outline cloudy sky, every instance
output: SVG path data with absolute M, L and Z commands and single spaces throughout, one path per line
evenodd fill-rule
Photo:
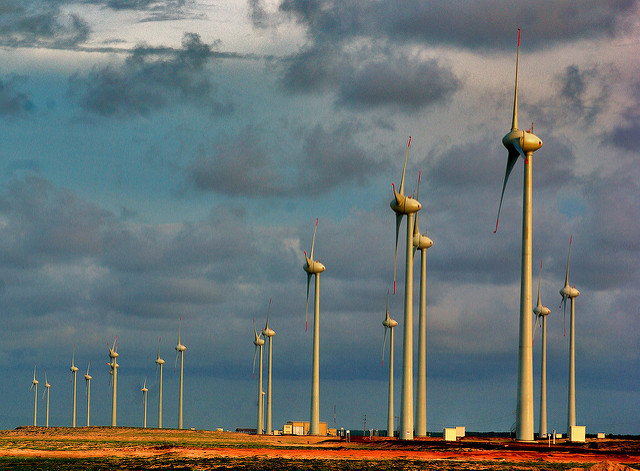
M 274 426 L 309 417 L 312 335 L 304 329 L 306 275 L 301 268 L 319 217 L 315 254 L 328 269 L 321 277 L 321 421 L 353 428 L 385 428 L 387 365 L 381 367 L 385 297 L 393 281 L 394 223 L 391 182 L 399 183 L 408 136 L 412 136 L 406 187 L 412 194 L 421 170 L 419 226 L 435 241 L 428 253 L 428 430 L 463 424 L 470 430 L 509 430 L 515 422 L 518 331 L 522 164 L 516 165 L 506 190 L 498 234 L 493 233 L 507 154 L 500 140 L 510 129 L 517 27 L 522 29 L 520 60 L 520 127 L 534 129 L 545 145 L 534 156 L 534 280 L 542 259 L 542 301 L 553 310 L 548 319 L 548 429 L 566 429 L 568 343 L 560 300 L 570 235 L 573 239 L 570 280 L 582 293 L 576 302 L 577 421 L 589 432 L 640 433 L 640 171 L 637 162 L 640 155 L 640 3 L 633 0 L 513 3 L 505 0 L 452 1 L 190 0 L 0 0 L 0 317 L 2 321 L 0 429 L 32 422 L 31 381 L 35 362 L 41 387 L 46 369 L 51 388 L 51 424 L 71 425 L 71 354 L 82 372 L 91 361 L 93 425 L 110 423 L 107 346 L 117 334 L 119 348 L 119 425 L 142 424 L 141 385 L 148 376 L 150 423 L 157 423 L 156 353 L 165 358 L 165 426 L 177 425 L 177 372 L 174 367 L 179 315 L 185 352 L 185 427 L 255 427 L 257 385 L 251 374 L 254 351 L 252 318 L 262 327 L 271 297 L 271 324 L 274 330 Z M 390 314 L 399 321 L 395 339 L 401 339 L 404 279 L 399 266 L 398 293 L 390 299 Z M 539 400 L 540 334 L 534 344 L 535 402 Z M 399 413 L 401 342 L 396 342 L 396 409 Z M 84 423 L 84 384 L 78 386 L 78 423 Z M 38 423 L 44 423 L 44 402 L 40 402 Z

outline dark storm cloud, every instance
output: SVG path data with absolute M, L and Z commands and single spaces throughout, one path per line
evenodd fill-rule
M 4 78 L 0 77 L 0 116 L 4 115 L 24 117 L 35 111 L 35 106 L 28 94 L 20 90 L 20 86 L 25 80 L 22 76 L 11 75 Z
M 340 83 L 338 103 L 344 105 L 359 108 L 377 106 L 388 106 L 397 107 L 403 111 L 415 112 L 428 106 L 434 104 L 447 102 L 453 93 L 461 87 L 461 83 L 450 68 L 442 65 L 435 59 L 423 61 L 402 56 L 393 60 L 385 60 L 379 59 L 367 62 L 352 72 L 351 77 L 346 77 Z
M 269 149 L 264 146 L 259 140 L 257 130 L 246 127 L 238 136 L 222 136 L 211 151 L 201 150 L 187 170 L 187 178 L 198 190 L 214 191 L 230 195 L 273 196 L 282 195 L 291 190 L 290 186 L 285 184 L 277 172 L 277 167 L 271 161 Z
M 293 164 L 276 164 L 272 156 L 283 152 L 262 142 L 265 138 L 258 129 L 246 128 L 235 136 L 220 136 L 212 151 L 202 151 L 186 169 L 187 182 L 197 189 L 231 195 L 280 197 L 294 194 L 307 197 L 323 194 L 350 183 L 364 184 L 383 167 L 374 160 L 357 141 L 358 129 L 347 123 L 340 123 L 329 130 L 319 124 L 311 128 L 300 128 L 296 134 L 301 137 L 301 155 L 286 159 Z
M 332 129 L 328 129 L 318 124 L 312 129 L 304 131 L 302 155 L 304 163 L 299 170 L 299 176 L 300 186 L 297 191 L 306 195 L 316 195 L 325 193 L 331 189 L 343 187 L 350 183 L 363 184 L 367 182 L 370 176 L 377 174 L 383 166 L 371 157 L 357 141 L 355 137 L 357 131 L 355 126 L 345 123 L 340 123 Z
M 637 152 L 640 148 L 640 142 L 638 138 L 640 134 L 640 83 L 636 83 L 633 89 L 633 98 L 625 109 L 621 113 L 621 119 L 616 124 L 611 131 L 603 134 L 602 139 L 603 143 L 609 145 L 627 152 Z
M 90 33 L 90 28 L 85 20 L 75 14 L 64 14 L 56 2 L 47 3 L 28 1 L 14 1 L 6 0 L 0 7 L 0 44 L 11 47 L 60 47 L 64 48 L 73 47 L 87 40 Z
M 262 0 L 248 0 L 248 15 L 254 27 L 261 28 L 268 26 L 269 22 L 269 16 L 264 9 L 264 5 Z
M 211 79 L 207 65 L 212 56 L 212 46 L 202 42 L 198 34 L 186 33 L 182 42 L 182 48 L 168 54 L 164 53 L 150 55 L 146 46 L 137 46 L 122 65 L 113 65 L 94 69 L 87 75 L 75 74 L 70 80 L 69 94 L 77 100 L 85 110 L 104 116 L 147 116 L 172 104 L 187 102 L 200 104 L 213 115 L 225 115 L 231 113 L 233 107 L 230 102 L 216 99 L 217 86 Z
M 611 94 L 610 80 L 618 74 L 614 67 L 606 64 L 599 65 L 588 68 L 581 68 L 575 64 L 568 66 L 560 73 L 555 76 L 553 84 L 553 95 L 543 101 L 521 107 L 530 117 L 534 115 L 537 125 L 551 128 L 563 125 L 580 125 L 584 127 L 590 127 L 594 125 L 600 116 L 608 110 Z
M 400 0 L 345 3 L 338 1 L 327 2 L 296 0 L 282 0 L 279 10 L 293 17 L 308 28 L 309 35 L 319 41 L 340 41 L 360 37 L 385 37 L 395 42 L 404 43 L 410 42 L 446 44 L 467 49 L 501 49 L 514 45 L 507 38 L 515 38 L 515 29 L 520 26 L 525 32 L 530 47 L 543 47 L 555 42 L 587 38 L 614 37 L 623 25 L 623 20 L 637 8 L 636 0 L 618 0 L 604 4 L 596 0 L 587 0 L 576 3 L 547 0 L 540 2 L 519 4 L 515 11 L 513 4 L 505 0 L 492 0 L 464 2 L 456 6 L 445 0 L 409 2 Z

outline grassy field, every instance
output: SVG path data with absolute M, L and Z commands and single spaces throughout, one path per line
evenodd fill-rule
M 15 430 L 0 431 L 0 469 L 41 470 L 130 470 L 143 469 L 202 470 L 225 469 L 256 470 L 274 469 L 285 470 L 457 470 L 468 469 L 501 470 L 554 470 L 587 469 L 598 463 L 601 469 L 615 471 L 624 464 L 640 470 L 640 441 L 626 440 L 598 440 L 576 446 L 564 443 L 550 450 L 544 444 L 522 445 L 508 439 L 478 440 L 469 437 L 460 442 L 449 444 L 437 439 L 402 442 L 395 440 L 380 440 L 347 443 L 326 437 L 260 436 L 226 432 L 95 427 L 64 428 L 22 427 Z

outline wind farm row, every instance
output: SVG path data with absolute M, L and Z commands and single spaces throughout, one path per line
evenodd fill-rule
M 111 402 L 111 426 L 115 427 L 117 423 L 117 395 L 118 391 L 117 374 L 120 366 L 117 362 L 118 354 L 118 342 L 116 337 L 112 344 L 107 343 L 109 361 L 105 364 L 109 367 L 109 379 Z M 178 430 L 183 428 L 184 351 L 188 348 L 181 343 L 181 317 L 180 317 L 177 343 L 175 347 L 176 353 L 176 368 L 180 357 L 180 373 L 178 411 Z M 158 390 L 158 428 L 163 428 L 163 367 L 165 360 L 160 357 L 160 348 L 158 348 L 157 358 L 155 358 Z M 77 373 L 79 369 L 75 364 L 75 347 L 74 347 L 70 369 L 72 376 L 72 392 L 71 427 L 76 427 L 77 395 Z M 86 403 L 86 427 L 91 426 L 91 382 L 93 378 L 89 373 L 91 362 L 89 361 L 84 377 L 85 381 Z M 32 383 L 30 389 L 34 391 L 33 427 L 38 425 L 38 386 L 39 382 L 36 378 L 36 365 L 34 369 Z M 51 385 L 48 381 L 47 374 L 45 369 L 45 389 L 42 399 L 46 396 L 46 411 L 45 426 L 49 428 L 50 404 L 50 391 Z M 147 386 L 147 377 L 145 377 L 142 389 L 143 419 L 142 426 L 147 428 L 147 394 L 149 390 Z
M 418 226 L 417 216 L 422 208 L 420 201 L 420 172 L 418 176 L 415 197 L 406 193 L 406 173 L 411 141 L 409 136 L 399 187 L 392 183 L 393 195 L 390 206 L 395 215 L 395 249 L 393 273 L 393 294 L 396 294 L 396 271 L 398 263 L 398 246 L 402 221 L 406 217 L 404 293 L 404 311 L 402 322 L 394 321 L 389 312 L 389 296 L 391 288 L 387 289 L 387 306 L 384 318 L 383 363 L 389 334 L 389 379 L 387 413 L 387 434 L 394 437 L 394 330 L 399 324 L 403 330 L 399 438 L 405 440 L 427 436 L 427 369 L 426 362 L 427 328 L 427 289 L 426 282 L 427 250 L 435 244 Z M 546 384 L 546 319 L 551 311 L 541 303 L 542 262 L 540 267 L 537 300 L 537 305 L 532 304 L 532 242 L 533 232 L 532 209 L 532 179 L 534 152 L 542 148 L 542 140 L 533 133 L 533 124 L 529 130 L 521 130 L 518 126 L 518 72 L 520 33 L 518 29 L 513 110 L 511 129 L 501 140 L 508 153 L 494 233 L 498 232 L 499 218 L 508 179 L 516 163 L 522 158 L 524 165 L 520 300 L 519 313 L 518 366 L 515 431 L 517 440 L 534 441 L 533 356 L 534 326 L 540 323 L 542 329 L 539 437 L 547 437 Z M 311 281 L 314 276 L 314 296 L 309 435 L 320 435 L 320 276 L 327 268 L 318 260 L 313 259 L 318 223 L 316 218 L 310 253 L 304 252 L 303 269 L 306 275 L 305 331 L 307 327 Z M 254 346 L 253 375 L 258 361 L 256 434 L 273 433 L 272 410 L 273 343 L 275 332 L 269 324 L 271 305 L 270 299 L 264 328 L 258 330 L 253 319 L 253 342 Z M 572 237 L 570 238 L 564 287 L 560 291 L 565 312 L 568 299 L 571 305 L 570 330 L 567 433 L 576 425 L 575 382 L 575 299 L 581 293 L 569 284 L 569 266 Z M 111 426 L 117 426 L 117 405 L 118 345 L 117 338 L 108 347 L 112 407 Z M 414 321 L 413 316 L 414 294 L 413 285 L 414 255 L 420 250 L 420 274 L 417 358 L 417 375 L 414 375 Z M 180 320 L 176 347 L 176 364 L 180 357 L 180 373 L 178 403 L 178 428 L 183 429 L 183 376 L 185 347 L 181 342 L 181 324 Z M 163 400 L 162 383 L 164 362 L 159 352 L 155 361 L 159 375 L 158 390 L 158 427 L 163 428 L 162 415 Z M 76 380 L 75 351 L 72 357 L 73 393 L 72 426 L 76 427 Z M 263 349 L 268 338 L 268 354 L 267 391 L 263 392 Z M 147 427 L 147 383 L 146 378 L 141 390 L 143 397 L 143 426 Z M 85 375 L 87 394 L 87 426 L 90 425 L 90 376 L 88 366 Z M 34 416 L 33 424 L 37 425 L 38 384 L 35 367 L 32 387 L 35 393 Z M 48 400 L 50 385 L 45 374 L 45 392 L 47 396 L 47 427 L 49 416 Z M 536 317 L 532 324 L 532 313 Z M 264 405 L 266 395 L 266 411 Z

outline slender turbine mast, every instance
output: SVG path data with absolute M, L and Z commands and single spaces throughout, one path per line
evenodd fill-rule
M 117 337 L 116 337 L 113 344 L 113 348 L 109 346 L 108 341 L 107 344 L 109 352 L 110 361 L 106 364 L 110 366 L 110 373 L 112 377 L 113 381 L 112 386 L 112 409 L 111 426 L 116 427 L 117 398 L 117 369 L 119 366 L 117 363 L 117 358 L 119 355 L 117 352 Z
M 396 190 L 393 184 L 394 198 L 390 203 L 390 207 L 396 214 L 396 240 L 394 266 L 394 295 L 397 257 L 397 250 L 399 230 L 403 216 L 407 215 L 406 258 L 404 314 L 403 359 L 400 428 L 399 439 L 412 439 L 414 434 L 413 419 L 413 311 L 412 307 L 413 287 L 413 231 L 414 215 L 422 208 L 418 200 L 404 195 L 404 189 L 405 175 L 409 149 L 412 137 L 409 137 L 400 186 L 400 191 Z
M 319 435 L 320 431 L 319 426 L 319 290 L 320 285 L 319 276 L 326 268 L 319 260 L 315 261 L 313 257 L 315 239 L 318 223 L 318 218 L 315 225 L 311 251 L 308 257 L 306 252 L 304 252 L 306 263 L 302 266 L 307 274 L 307 296 L 305 316 L 305 331 L 307 326 L 307 318 L 309 298 L 309 290 L 311 277 L 315 274 L 314 318 L 313 345 L 312 372 L 312 379 L 309 435 Z
M 541 281 L 542 262 L 541 260 L 539 279 L 537 301 L 537 305 L 533 308 L 533 312 L 536 316 L 536 320 L 535 325 L 537 325 L 538 319 L 541 319 L 542 340 L 541 355 L 541 372 L 540 395 L 540 413 L 539 436 L 541 438 L 547 438 L 547 415 L 546 392 L 546 318 L 550 313 L 550 309 L 542 304 L 540 295 Z
M 89 362 L 86 373 L 84 375 L 85 380 L 86 384 L 87 406 L 87 427 L 91 426 L 90 425 L 90 401 L 91 385 L 90 387 L 92 377 L 89 374 L 89 372 L 90 362 Z
M 427 249 L 433 246 L 433 242 L 426 234 L 426 228 L 424 234 L 420 233 L 417 222 L 417 213 L 415 219 L 413 237 L 413 245 L 415 250 L 420 250 L 421 254 L 420 297 L 418 349 L 418 372 L 416 416 L 415 432 L 416 436 L 423 437 L 427 436 L 426 415 L 426 253 Z M 420 177 L 422 173 L 419 173 L 418 183 L 416 197 L 419 201 Z
M 518 39 L 513 114 L 511 131 L 503 137 L 502 142 L 508 151 L 508 159 L 503 184 L 495 231 L 497 232 L 500 211 L 508 178 L 519 157 L 523 157 L 524 163 L 522 238 L 521 279 L 519 329 L 518 374 L 516 418 L 516 439 L 523 441 L 533 441 L 534 437 L 533 402 L 533 369 L 531 340 L 532 336 L 532 328 L 530 318 L 532 307 L 532 196 L 532 175 L 533 153 L 542 146 L 542 141 L 531 132 L 518 129 L 517 101 L 520 30 L 518 30 Z
M 72 427 L 76 427 L 76 381 L 78 369 L 74 364 L 75 352 L 75 345 L 72 357 L 72 364 L 70 370 L 73 376 L 73 399 L 72 420 Z
M 255 360 L 259 349 L 259 370 L 258 393 L 258 401 L 257 424 L 256 433 L 259 435 L 263 434 L 263 421 L 264 417 L 263 410 L 263 406 L 262 375 L 263 371 L 262 369 L 263 365 L 262 348 L 265 342 L 262 337 L 262 333 L 258 334 L 255 323 L 255 319 L 253 320 L 254 332 L 254 340 L 253 342 L 255 346 L 252 377 L 254 377 L 255 369 Z
M 49 396 L 50 386 L 52 386 L 48 383 L 46 371 L 45 369 L 45 390 L 43 393 L 43 400 L 46 393 L 47 400 L 46 403 L 46 427 L 49 427 Z
M 567 260 L 567 264 L 565 280 L 565 284 L 560 293 L 562 297 L 562 303 L 564 306 L 564 311 L 566 314 L 566 303 L 567 297 L 571 302 L 570 327 L 569 372 L 568 401 L 567 436 L 571 431 L 571 426 L 576 426 L 575 380 L 575 303 L 574 299 L 581 294 L 575 287 L 571 287 L 568 280 L 569 270 L 569 264 L 572 240 L 572 236 L 570 237 L 569 252 Z
M 183 371 L 183 356 L 184 352 L 187 348 L 181 342 L 180 336 L 181 332 L 181 317 L 180 315 L 179 324 L 179 329 L 177 343 L 175 350 L 177 351 L 176 360 L 177 365 L 178 354 L 180 357 L 180 370 L 179 393 L 179 399 L 178 422 L 178 428 L 181 429 L 183 428 Z
M 266 428 L 266 433 L 270 435 L 272 432 L 272 346 L 273 338 L 276 332 L 269 327 L 269 318 L 271 303 L 271 299 L 270 297 L 267 319 L 265 326 L 261 334 L 269 340 L 268 357 L 268 371 L 267 394 Z
M 166 362 L 159 356 L 160 347 L 159 345 L 157 357 L 155 361 L 159 369 L 159 389 L 158 420 L 158 428 L 162 428 L 162 418 L 163 388 L 162 390 L 163 382 L 163 364 Z
M 143 428 L 147 428 L 147 394 L 148 390 L 146 387 L 147 376 L 145 378 L 142 390 L 141 388 L 141 392 L 143 393 L 143 406 L 144 410 L 143 421 Z
M 393 328 L 398 325 L 397 321 L 391 318 L 389 312 L 388 305 L 389 289 L 387 295 L 386 314 L 385 319 L 382 323 L 385 329 L 383 344 L 383 349 L 382 353 L 383 357 L 383 365 L 384 363 L 384 354 L 387 332 L 388 329 L 390 333 L 389 376 L 388 399 L 388 411 L 387 432 L 387 436 L 392 437 L 394 436 L 394 409 L 393 398 L 394 386 L 393 382 L 394 366 L 394 341 Z
M 32 383 L 29 390 L 33 389 L 34 391 L 34 410 L 33 427 L 37 426 L 37 396 L 38 398 L 37 390 L 37 386 L 39 382 L 37 381 L 35 376 L 36 372 L 36 367 L 34 363 L 34 370 Z

